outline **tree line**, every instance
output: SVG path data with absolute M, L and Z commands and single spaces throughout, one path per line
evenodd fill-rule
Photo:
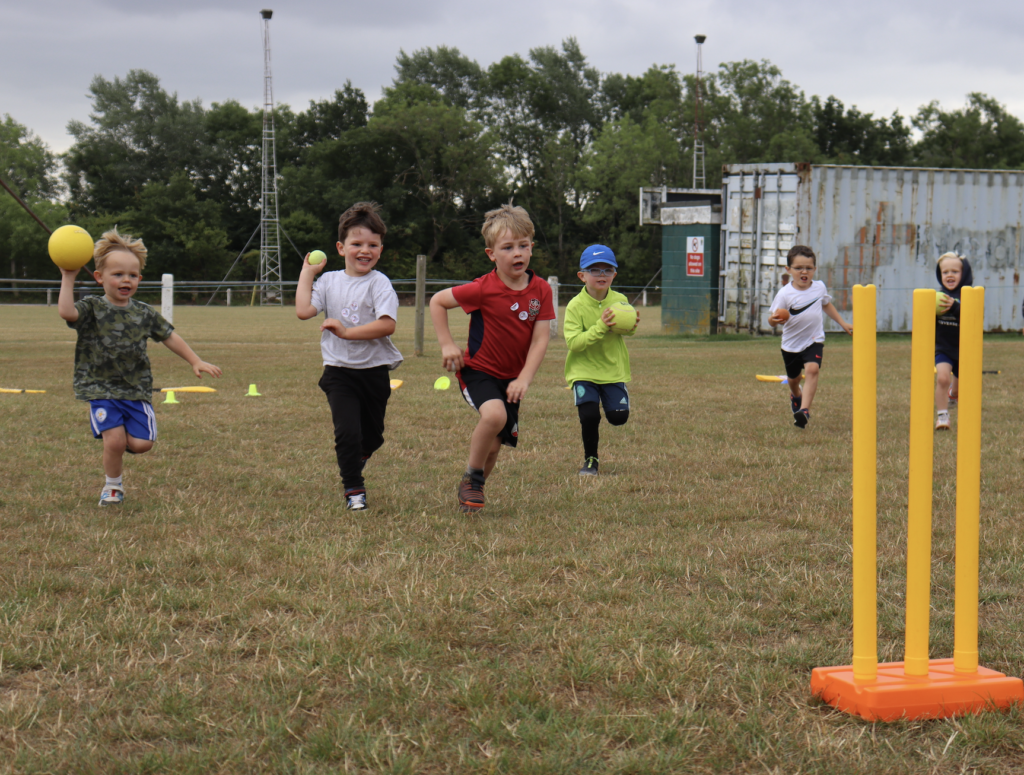
M 380 268 L 393 279 L 413 277 L 416 254 L 427 254 L 429 277 L 468 278 L 488 269 L 478 231 L 485 211 L 511 199 L 528 209 L 538 230 L 532 267 L 540 274 L 572 278 L 581 248 L 595 242 L 611 245 L 620 258 L 620 284 L 645 283 L 660 267 L 660 229 L 638 226 L 638 188 L 691 185 L 695 78 L 667 65 L 653 66 L 640 76 L 598 72 L 571 37 L 560 45 L 507 56 L 485 68 L 449 46 L 398 53 L 395 78 L 372 107 L 351 81 L 301 112 L 281 104 L 275 115 L 284 280 L 297 279 L 301 253 L 318 248 L 333 255 L 338 215 L 353 202 L 370 198 L 382 203 L 389 231 Z M 0 123 L 0 174 L 51 227 L 72 221 L 96 236 L 113 225 L 143 237 L 150 249 L 149 278 L 168 271 L 185 280 L 221 280 L 260 222 L 262 111 L 229 101 L 208 106 L 167 93 L 154 73 L 134 69 L 122 77 L 95 76 L 90 87 L 92 111 L 87 121 L 71 120 L 72 147 L 59 157 L 9 114 Z M 969 94 L 964 106 L 949 110 L 932 101 L 907 119 L 898 112 L 884 118 L 846 106 L 836 97 L 808 97 L 769 61 L 724 62 L 701 81 L 708 188 L 720 187 L 722 163 L 797 162 L 1003 169 L 1024 169 L 1024 124 L 995 99 L 980 93 Z M 9 196 L 0 197 L 0 265 L 15 277 L 44 278 L 55 274 L 46 256 L 46 236 Z M 255 279 L 258 271 L 258 236 L 231 276 L 237 280 Z

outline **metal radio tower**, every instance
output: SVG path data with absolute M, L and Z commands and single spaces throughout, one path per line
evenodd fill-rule
M 694 142 L 693 173 L 693 189 L 702 189 L 706 188 L 705 167 L 705 153 L 702 135 L 704 124 L 701 94 L 702 68 L 702 45 L 706 39 L 705 35 L 699 34 L 694 38 L 697 44 L 697 65 L 695 87 Z
M 272 304 L 283 305 L 283 293 L 280 256 L 278 194 L 277 186 L 273 88 L 272 83 L 270 37 L 269 24 L 273 11 L 266 8 L 260 12 L 263 20 L 264 72 L 264 104 L 262 144 L 261 229 L 260 256 L 260 305 Z

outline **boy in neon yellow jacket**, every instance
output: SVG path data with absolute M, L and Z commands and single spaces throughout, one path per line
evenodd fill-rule
M 614 311 L 608 307 L 617 302 L 628 303 L 626 296 L 610 288 L 616 273 L 617 265 L 613 251 L 605 245 L 590 245 L 581 254 L 579 277 L 585 288 L 567 304 L 563 329 L 568 348 L 564 376 L 571 387 L 581 424 L 585 461 L 579 472 L 580 476 L 596 476 L 598 472 L 599 425 L 601 421 L 600 404 L 604 405 L 605 415 L 611 425 L 624 425 L 629 416 L 629 397 L 626 385 L 631 379 L 629 358 L 623 335 L 610 330 L 614 320 Z M 633 335 L 636 325 L 626 335 Z

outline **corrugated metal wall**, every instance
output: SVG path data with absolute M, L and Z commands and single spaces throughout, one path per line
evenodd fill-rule
M 934 270 L 937 256 L 952 250 L 970 258 L 976 284 L 986 287 L 986 331 L 1022 328 L 1020 274 L 1024 262 L 1020 235 L 1024 220 L 1024 173 L 1017 172 L 776 164 L 760 165 L 728 165 L 723 190 L 723 212 L 721 320 L 728 329 L 768 331 L 767 308 L 778 287 L 786 249 L 792 244 L 809 244 L 819 256 L 817 278 L 826 283 L 842 316 L 849 320 L 852 285 L 874 283 L 879 289 L 878 330 L 910 331 L 913 288 L 937 287 Z M 795 203 L 795 230 L 790 218 Z M 838 329 L 827 319 L 826 328 Z

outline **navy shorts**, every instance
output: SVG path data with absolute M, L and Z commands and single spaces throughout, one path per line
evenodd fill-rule
M 782 354 L 788 379 L 793 379 L 799 377 L 803 370 L 805 363 L 816 363 L 820 368 L 822 365 L 823 347 L 823 343 L 813 343 L 801 352 L 791 352 L 782 350 Z
M 155 441 L 157 436 L 157 428 L 154 410 L 150 403 L 138 400 L 103 399 L 90 401 L 90 423 L 94 438 L 100 438 L 104 431 L 124 425 L 127 434 L 139 440 Z
M 575 381 L 572 386 L 575 406 L 587 403 L 592 403 L 600 401 L 606 414 L 611 411 L 630 410 L 628 391 L 625 382 L 600 384 L 587 381 Z
M 488 400 L 499 400 L 503 402 L 506 413 L 506 424 L 498 435 L 501 440 L 502 445 L 514 448 L 517 446 L 518 432 L 518 417 L 519 405 L 507 402 L 507 386 L 513 379 L 500 379 L 484 372 L 465 367 L 457 373 L 463 397 L 469 405 L 478 411 L 480 406 Z
M 954 359 L 942 352 L 935 352 L 935 364 L 936 366 L 941 363 L 947 363 L 951 365 L 953 376 L 958 378 L 959 363 L 959 359 Z

